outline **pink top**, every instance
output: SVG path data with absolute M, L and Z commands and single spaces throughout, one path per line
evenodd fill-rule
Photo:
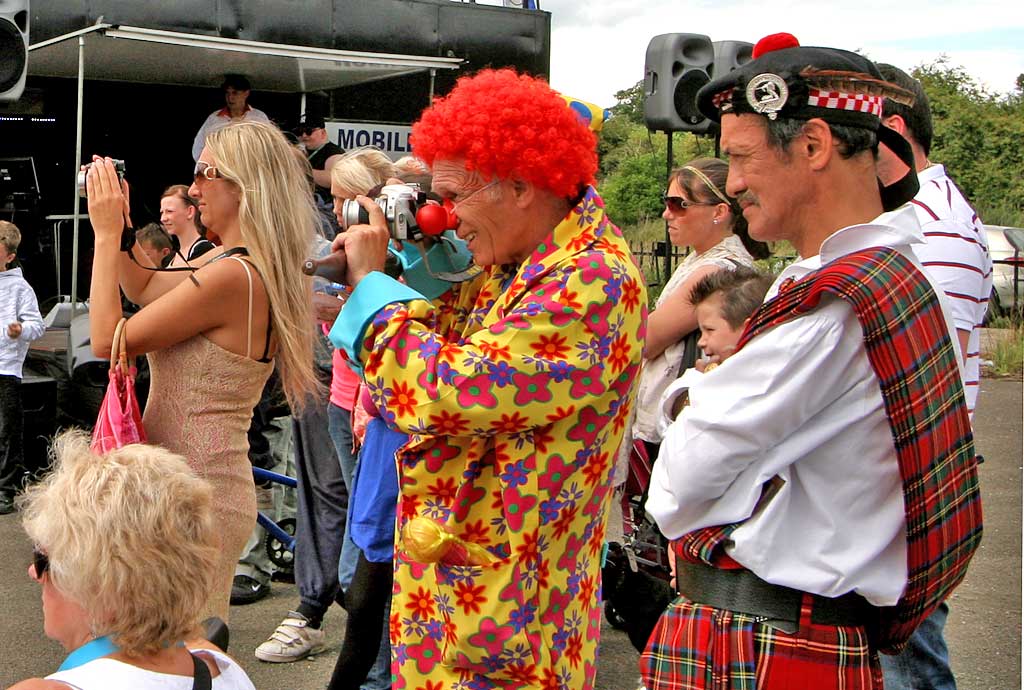
M 330 402 L 346 410 L 351 411 L 355 405 L 357 389 L 361 378 L 348 366 L 347 359 L 342 350 L 336 349 L 333 354 L 332 368 L 333 372 L 330 390 Z

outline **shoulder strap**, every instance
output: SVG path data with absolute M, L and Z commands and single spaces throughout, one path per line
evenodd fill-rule
M 193 660 L 194 670 L 194 681 L 192 690 L 211 690 L 212 686 L 212 680 L 210 671 L 207 665 L 197 654 L 189 652 Z
M 251 355 L 252 323 L 253 303 L 253 286 L 251 270 L 247 262 L 237 256 L 232 255 L 228 257 L 236 261 L 242 265 L 246 271 L 248 283 L 248 300 L 246 356 L 248 359 Z

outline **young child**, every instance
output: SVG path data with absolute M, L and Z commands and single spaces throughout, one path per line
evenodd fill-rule
M 13 498 L 19 487 L 20 476 L 24 469 L 23 446 L 23 408 L 20 388 L 23 364 L 27 354 L 29 342 L 42 336 L 45 330 L 35 294 L 23 277 L 21 268 L 10 268 L 21 240 L 21 233 L 15 225 L 6 221 L 0 221 L 0 515 L 14 512 Z
M 150 223 L 136 231 L 136 240 L 141 249 L 150 259 L 156 268 L 165 268 L 173 259 L 174 250 L 170 234 L 157 223 Z
M 707 275 L 691 289 L 690 302 L 694 305 L 701 337 L 698 343 L 704 356 L 696 365 L 697 371 L 707 371 L 731 356 L 735 351 L 746 321 L 763 302 L 766 293 L 773 281 L 773 277 L 742 265 L 733 270 L 720 271 Z
M 732 270 L 722 270 L 709 274 L 696 283 L 691 291 L 690 302 L 694 306 L 701 335 L 698 345 L 703 353 L 693 369 L 689 369 L 667 388 L 662 398 L 659 425 L 663 434 L 689 400 L 686 393 L 695 377 L 715 368 L 735 352 L 746 321 L 763 302 L 766 293 L 774 280 L 772 276 L 744 266 L 738 266 Z

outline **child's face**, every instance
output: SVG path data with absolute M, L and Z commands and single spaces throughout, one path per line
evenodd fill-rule
M 697 321 L 702 333 L 698 345 L 710 361 L 717 362 L 723 361 L 734 353 L 743 330 L 742 326 L 735 329 L 728 323 L 722 315 L 722 304 L 723 296 L 719 292 L 696 306 Z
M 152 243 L 140 240 L 139 245 L 152 262 L 155 267 L 161 267 L 163 259 L 171 252 L 168 248 L 157 249 Z
M 10 264 L 15 260 L 16 254 L 8 250 L 8 248 L 4 242 L 0 241 L 0 271 L 4 271 L 8 269 Z

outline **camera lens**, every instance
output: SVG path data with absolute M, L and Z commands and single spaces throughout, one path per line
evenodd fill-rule
M 341 224 L 342 230 L 347 230 L 350 226 L 361 224 L 365 224 L 369 222 L 368 212 L 353 199 L 348 199 L 343 201 L 342 211 Z

